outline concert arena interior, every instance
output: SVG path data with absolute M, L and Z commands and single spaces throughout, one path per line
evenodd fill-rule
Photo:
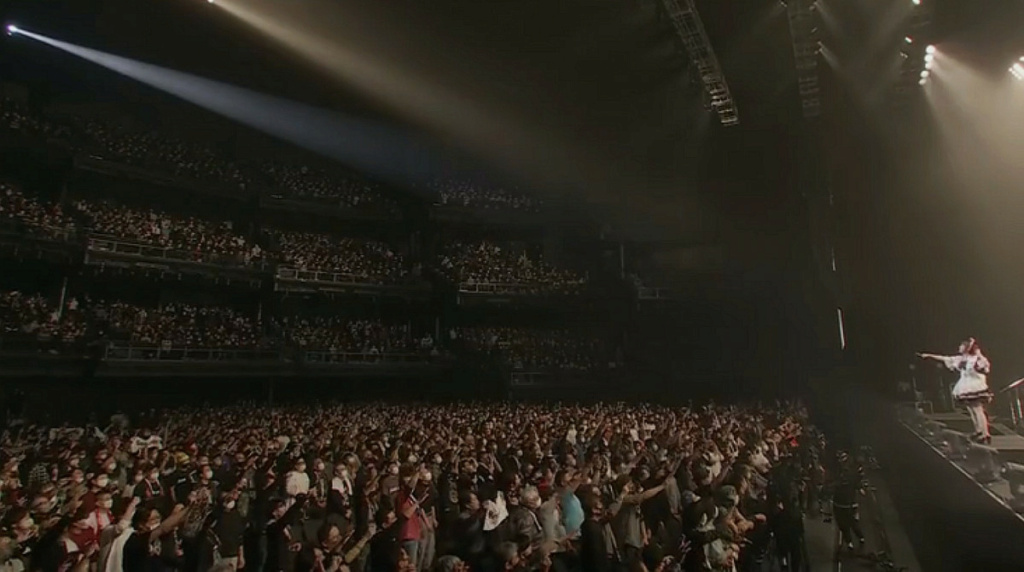
M 0 12 L 0 572 L 1018 572 L 1024 569 L 1024 267 L 1018 248 L 1024 241 L 1024 4 L 1016 0 L 435 0 L 8 0 Z

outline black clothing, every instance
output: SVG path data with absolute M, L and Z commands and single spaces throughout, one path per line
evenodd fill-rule
M 247 524 L 246 519 L 236 510 L 224 511 L 217 515 L 210 529 L 210 542 L 222 558 L 230 558 L 238 556 L 242 545 Z
M 580 545 L 580 558 L 583 570 L 590 572 L 610 572 L 614 569 L 612 561 L 609 556 L 609 548 L 605 540 L 604 524 L 589 518 L 582 523 L 580 531 L 581 536 Z
M 398 521 L 390 526 L 376 533 L 370 541 L 370 556 L 368 564 L 368 572 L 391 572 L 396 569 L 399 560 L 401 543 L 400 539 L 401 525 L 401 516 Z

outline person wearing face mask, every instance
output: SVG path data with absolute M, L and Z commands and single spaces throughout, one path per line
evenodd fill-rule
M 145 478 L 140 482 L 136 484 L 133 495 L 141 499 L 144 506 L 151 507 L 155 507 L 161 505 L 165 498 L 163 485 L 160 480 L 160 472 L 157 467 L 151 466 L 148 470 L 144 472 Z
M 88 490 L 82 497 L 82 509 L 87 513 L 95 509 L 98 496 L 100 493 L 106 491 L 110 484 L 109 476 L 105 474 L 99 474 L 90 479 L 88 486 Z
M 108 526 L 114 523 L 114 518 L 112 510 L 113 506 L 113 500 L 110 491 L 103 490 L 97 494 L 93 509 L 86 511 L 88 515 L 85 520 L 85 524 L 98 541 L 100 533 Z M 83 502 L 83 510 L 86 509 Z

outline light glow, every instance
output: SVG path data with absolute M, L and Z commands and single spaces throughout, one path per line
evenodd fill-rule
M 1024 80 L 1024 66 L 1020 63 L 1016 63 L 1009 68 L 1009 72 L 1019 81 Z
M 847 345 L 845 331 L 844 317 L 843 312 L 841 308 L 837 308 L 838 329 L 839 331 L 840 345 L 842 350 L 845 350 Z
M 904 38 L 904 40 L 907 44 L 911 44 L 913 43 L 913 39 L 910 37 L 908 36 Z
M 18 33 L 20 31 L 18 27 L 15 25 L 11 24 L 6 27 L 6 30 L 9 35 L 13 35 Z
M 933 45 L 928 45 L 925 50 L 927 55 L 933 55 L 937 51 L 935 46 Z

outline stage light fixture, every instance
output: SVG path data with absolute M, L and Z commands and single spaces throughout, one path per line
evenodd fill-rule
M 929 55 L 934 55 L 937 50 L 935 46 L 933 45 L 928 45 L 925 50 L 926 54 Z
M 1016 63 L 1009 68 L 1009 72 L 1019 81 L 1024 80 L 1024 66 L 1020 63 Z
M 920 5 L 922 1 L 923 0 L 912 0 L 912 3 L 916 6 Z
M 927 78 L 930 76 L 930 71 L 926 69 L 927 70 L 922 71 L 920 75 L 920 76 L 922 79 Z
M 8 35 L 12 35 L 16 34 L 20 31 L 18 27 L 15 25 L 11 24 L 11 25 L 6 26 L 6 30 L 8 34 Z
M 909 36 L 905 36 L 904 40 L 907 44 L 911 44 L 913 43 L 913 39 Z
M 928 63 L 932 62 L 935 59 L 933 54 L 927 54 L 924 59 L 925 62 Z
M 918 83 L 923 86 L 927 84 L 927 78 L 921 78 Z

